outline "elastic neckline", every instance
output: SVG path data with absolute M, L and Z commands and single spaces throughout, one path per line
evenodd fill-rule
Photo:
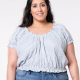
M 41 34 L 37 34 L 32 32 L 26 27 L 25 27 L 28 32 L 29 33 L 36 36 L 44 36 L 49 34 L 53 29 L 55 25 L 55 22 L 53 22 L 53 26 L 51 30 L 49 32 Z

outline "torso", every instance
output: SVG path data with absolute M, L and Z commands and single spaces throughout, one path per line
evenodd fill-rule
M 51 30 L 54 24 L 55 23 L 48 23 L 48 24 L 43 27 L 45 28 L 41 28 L 37 27 L 39 28 L 33 27 L 31 26 L 27 27 L 29 31 L 31 31 L 33 33 L 38 34 L 36 35 L 47 33 Z

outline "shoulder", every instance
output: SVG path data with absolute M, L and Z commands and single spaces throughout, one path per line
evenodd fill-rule
M 25 30 L 25 28 L 23 27 L 17 27 L 14 31 L 10 37 L 10 39 L 16 38 L 15 39 L 20 36 L 22 35 L 20 34 L 23 34 Z
M 56 28 L 64 28 L 66 27 L 62 24 L 60 23 L 56 23 L 54 24 L 58 27 Z
M 13 35 L 17 35 L 16 36 L 22 32 L 24 32 L 25 27 L 24 29 L 24 27 L 18 27 L 14 30 Z
M 65 27 L 66 26 L 60 23 L 55 23 L 55 27 L 56 25 L 55 29 L 56 28 L 63 32 L 64 34 L 64 32 L 68 32 L 67 28 Z
M 25 28 L 23 27 L 17 27 L 14 32 L 19 32 Z
M 63 24 L 59 23 L 56 23 L 55 21 L 53 29 L 58 32 L 64 33 L 64 32 L 66 28 Z
M 63 33 L 64 38 L 66 39 L 67 45 L 71 43 L 72 41 L 73 43 L 73 39 L 71 33 L 69 31 L 63 24 L 57 23 L 56 26 L 57 24 L 57 29 L 59 29 L 59 31 L 62 35 Z
M 54 28 L 58 28 L 56 30 L 61 33 L 66 37 L 70 36 L 71 35 L 67 28 L 63 25 L 63 24 L 59 23 L 54 24 L 57 26 Z

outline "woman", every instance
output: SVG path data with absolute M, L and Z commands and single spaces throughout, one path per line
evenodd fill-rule
M 77 63 L 75 56 L 73 42 L 73 40 L 69 32 L 62 24 L 56 23 L 55 24 L 53 16 L 52 14 L 49 0 L 28 0 L 24 11 L 23 20 L 21 24 L 14 32 L 9 41 L 8 46 L 8 57 L 7 74 L 7 80 L 69 80 L 69 78 L 67 72 L 66 65 L 68 65 L 72 79 L 73 80 L 79 80 L 79 75 Z

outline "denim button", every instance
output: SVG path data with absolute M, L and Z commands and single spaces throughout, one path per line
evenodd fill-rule
M 26 72 L 28 73 L 27 74 L 31 75 L 29 74 L 31 74 L 31 70 L 30 70 Z

